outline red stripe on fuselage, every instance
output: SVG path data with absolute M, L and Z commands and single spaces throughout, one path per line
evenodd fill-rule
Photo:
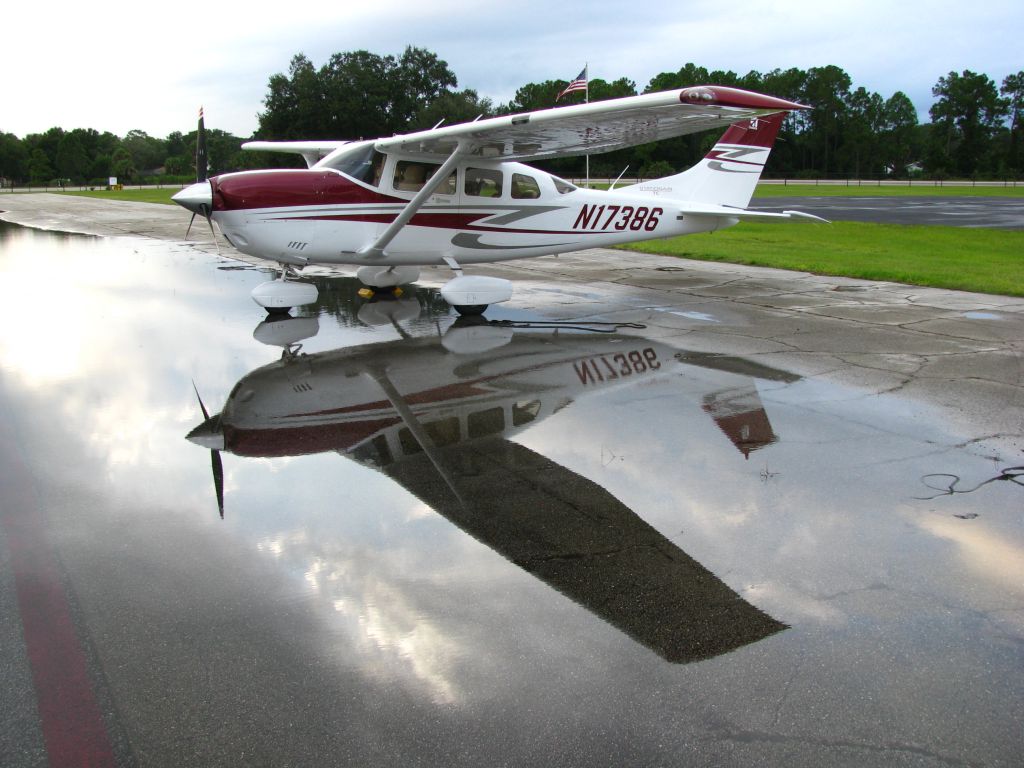
M 334 171 L 311 169 L 303 170 L 243 172 L 215 177 L 210 180 L 213 191 L 213 211 L 224 211 L 323 205 L 383 204 L 406 204 L 408 200 L 383 194 L 367 188 Z
M 372 211 L 318 212 L 328 206 L 395 205 L 404 207 L 409 201 L 371 190 L 334 171 L 296 170 L 287 171 L 248 172 L 217 177 L 212 180 L 214 211 L 222 211 L 309 207 L 309 214 L 298 211 L 288 216 L 274 216 L 274 220 L 363 222 L 388 224 L 396 219 L 402 208 L 390 213 Z M 558 230 L 497 227 L 475 224 L 483 218 L 509 214 L 507 209 L 468 213 L 437 213 L 426 211 L 419 212 L 410 221 L 411 226 L 490 232 L 503 232 L 519 234 L 576 234 Z
M 268 458 L 307 455 L 329 451 L 347 451 L 381 431 L 401 422 L 395 417 L 353 422 L 339 422 L 297 426 L 249 428 L 224 425 L 225 449 L 239 456 Z
M 452 229 L 462 231 L 495 232 L 517 234 L 567 235 L 586 234 L 602 234 L 602 232 L 586 232 L 578 230 L 526 229 L 483 225 L 474 223 L 491 216 L 504 215 L 508 211 L 498 211 L 479 214 L 435 213 L 423 212 L 415 214 L 408 225 L 432 228 Z M 398 212 L 393 214 L 363 213 L 357 211 L 352 213 L 302 215 L 274 218 L 279 221 L 322 221 L 390 223 L 398 216 Z

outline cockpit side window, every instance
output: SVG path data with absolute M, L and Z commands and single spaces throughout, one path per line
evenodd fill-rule
M 539 185 L 535 178 L 524 174 L 514 173 L 512 177 L 511 196 L 515 199 L 538 199 L 541 195 Z
M 559 194 L 565 194 L 574 191 L 578 188 L 564 180 L 557 177 L 551 177 L 556 189 Z
M 424 185 L 439 169 L 440 165 L 426 162 L 401 160 L 396 163 L 393 179 L 394 190 L 418 192 Z M 454 195 L 456 191 L 456 173 L 453 172 L 440 186 L 434 194 Z

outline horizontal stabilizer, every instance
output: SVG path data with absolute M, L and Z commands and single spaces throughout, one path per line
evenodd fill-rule
M 707 204 L 685 202 L 675 204 L 680 216 L 696 216 L 720 218 L 729 218 L 748 221 L 761 221 L 770 222 L 796 219 L 811 220 L 822 223 L 830 223 L 829 221 L 815 215 L 799 211 L 785 210 L 781 212 L 771 212 Z

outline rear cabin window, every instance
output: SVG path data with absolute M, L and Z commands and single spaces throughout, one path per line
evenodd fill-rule
M 443 447 L 455 444 L 460 441 L 460 426 L 458 418 L 454 416 L 424 424 L 423 428 L 426 434 L 435 447 Z M 398 434 L 400 447 L 404 455 L 412 455 L 423 451 L 423 447 L 418 438 L 407 427 L 401 429 Z
M 466 168 L 464 191 L 467 196 L 493 197 L 500 197 L 503 183 L 503 174 L 500 170 L 477 168 Z
M 512 177 L 511 196 L 515 199 L 536 199 L 540 197 L 540 188 L 536 180 L 532 177 L 524 174 L 514 173 Z
M 505 426 L 504 410 L 500 407 L 469 413 L 467 420 L 468 438 L 474 439 L 498 433 L 504 430 Z

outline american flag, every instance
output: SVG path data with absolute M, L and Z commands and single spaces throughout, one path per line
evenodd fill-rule
M 565 95 L 576 91 L 587 90 L 588 77 L 587 76 L 587 66 L 582 70 L 579 74 L 568 86 L 557 95 L 556 102 L 562 98 Z

